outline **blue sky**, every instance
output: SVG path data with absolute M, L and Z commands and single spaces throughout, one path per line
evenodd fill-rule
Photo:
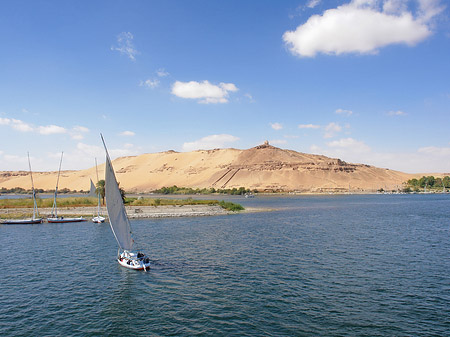
M 277 147 L 341 158 L 346 161 L 369 164 L 409 172 L 450 172 L 450 36 L 449 3 L 440 0 L 268 1 L 21 1 L 3 2 L 0 16 L 0 170 L 27 170 L 26 153 L 31 152 L 33 170 L 57 170 L 60 152 L 64 150 L 63 170 L 93 167 L 95 156 L 101 163 L 104 159 L 99 132 L 103 133 L 113 157 L 171 150 L 182 151 L 216 148 L 250 148 L 268 140 Z

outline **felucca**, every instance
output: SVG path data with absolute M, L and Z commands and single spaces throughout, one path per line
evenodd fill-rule
M 61 217 L 63 216 L 58 217 L 57 210 L 57 196 L 59 180 L 61 170 L 61 166 L 63 157 L 63 153 L 62 151 L 60 162 L 55 191 L 54 196 L 54 200 L 52 210 L 51 217 L 47 218 L 48 223 L 64 223 L 79 222 L 88 221 L 82 217 L 74 218 L 69 218 Z
M 35 192 L 33 179 L 30 160 L 29 153 L 27 153 L 28 159 L 29 169 L 30 173 L 32 190 L 33 206 L 33 214 L 31 219 L 17 219 L 5 220 L 0 223 L 4 224 L 38 224 L 43 222 L 43 220 L 39 215 L 36 199 L 36 192 Z
M 104 218 L 101 214 L 101 202 L 100 191 L 96 191 L 98 199 L 97 216 L 96 215 L 93 219 L 92 217 L 92 222 L 97 223 L 103 223 L 105 220 L 105 216 Z M 98 177 L 97 160 L 95 159 L 96 166 L 97 184 L 97 186 L 99 181 Z M 91 181 L 91 190 L 93 185 L 92 180 Z
M 132 237 L 131 226 L 125 209 L 120 191 L 111 162 L 103 136 L 101 135 L 102 142 L 105 148 L 106 155 L 105 174 L 105 197 L 110 226 L 119 246 L 118 255 L 117 259 L 119 264 L 124 267 L 137 270 L 146 270 L 150 268 L 150 259 L 144 254 L 136 250 L 133 250 L 134 241 Z

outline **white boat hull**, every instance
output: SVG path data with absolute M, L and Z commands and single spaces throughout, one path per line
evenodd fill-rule
M 39 219 L 16 219 L 6 220 L 0 221 L 0 224 L 39 224 L 43 222 L 43 219 L 41 218 L 37 218 Z
M 133 252 L 131 252 L 125 251 L 120 254 L 119 253 L 118 262 L 123 267 L 135 270 L 146 270 L 150 269 L 150 261 L 148 257 L 143 254 L 139 254 L 139 255 Z
M 93 218 L 92 217 L 92 222 L 97 223 L 101 223 L 105 222 L 105 218 L 101 216 L 97 216 Z

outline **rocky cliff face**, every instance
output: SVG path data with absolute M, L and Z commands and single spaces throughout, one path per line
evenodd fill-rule
M 265 191 L 333 192 L 338 191 L 374 191 L 380 188 L 389 189 L 401 188 L 402 183 L 415 175 L 375 167 L 367 165 L 346 163 L 342 160 L 277 148 L 267 143 L 247 150 L 227 149 L 204 150 L 182 153 L 173 151 L 129 157 L 117 158 L 113 163 L 117 178 L 127 191 L 146 192 L 166 186 L 204 187 L 225 188 L 243 187 Z M 89 190 L 89 178 L 95 181 L 95 167 L 85 170 L 63 172 L 60 179 L 60 188 L 68 188 L 72 190 Z M 16 187 L 29 188 L 30 184 L 28 172 L 0 172 L 0 187 L 12 188 Z M 50 189 L 54 188 L 57 172 L 37 172 L 33 174 L 36 188 Z M 99 174 L 102 178 L 104 166 L 100 165 Z

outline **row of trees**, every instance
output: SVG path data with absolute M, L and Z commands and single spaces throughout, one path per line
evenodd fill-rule
M 407 181 L 407 183 L 408 187 L 413 188 L 426 188 L 424 187 L 437 189 L 440 188 L 450 188 L 450 177 L 448 176 L 443 177 L 445 178 L 436 178 L 433 176 L 424 176 L 419 179 L 414 178 Z
M 1 189 L 0 187 L 0 193 L 5 194 L 31 194 L 31 189 L 27 190 L 20 187 L 11 188 L 11 189 L 6 188 L 2 187 Z M 63 189 L 58 190 L 58 193 L 66 194 L 67 193 L 84 193 L 86 192 L 82 190 L 76 191 L 78 190 L 71 190 L 67 188 L 63 188 Z M 55 192 L 54 188 L 53 190 L 35 189 L 36 194 L 37 193 L 53 193 Z
M 233 195 L 243 195 L 247 193 L 251 193 L 250 189 L 247 189 L 243 187 L 238 188 L 226 189 L 205 188 L 201 189 L 198 188 L 196 189 L 184 187 L 178 187 L 175 185 L 171 187 L 163 187 L 160 189 L 155 190 L 152 192 L 159 194 L 213 194 L 213 193 Z M 255 193 L 258 191 L 252 191 Z

